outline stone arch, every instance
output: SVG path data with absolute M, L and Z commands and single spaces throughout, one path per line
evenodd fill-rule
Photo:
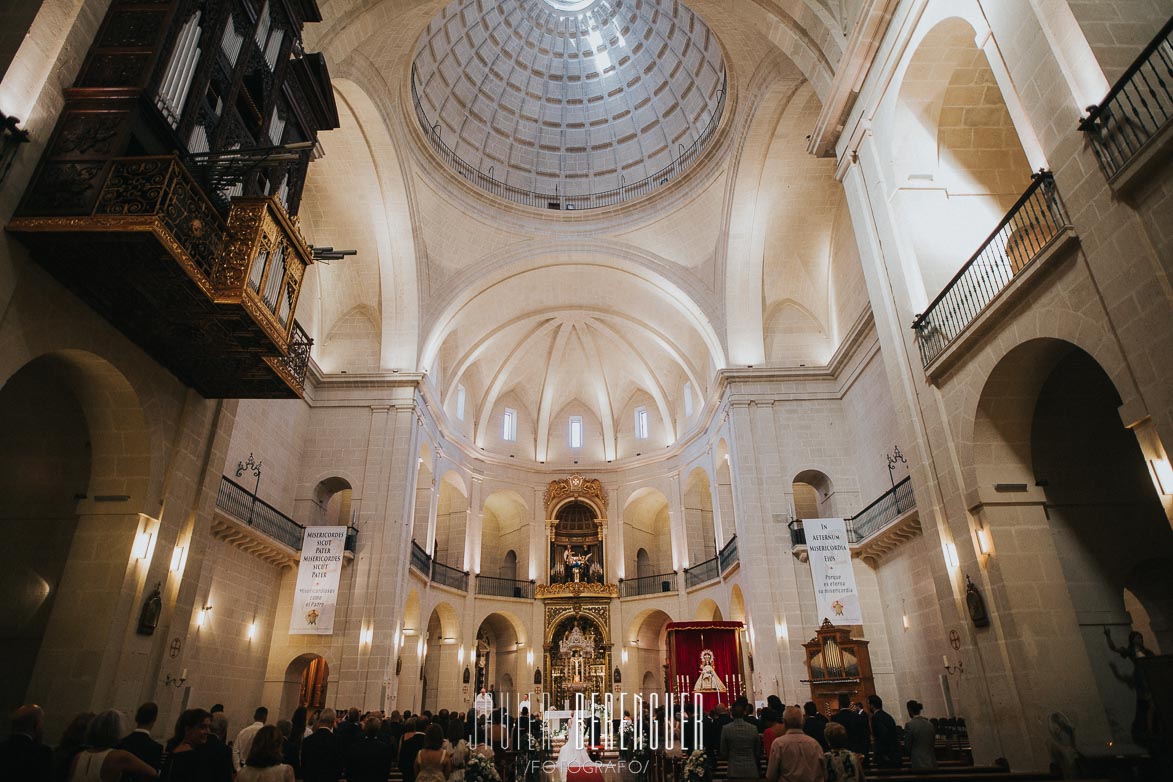
M 291 715 L 296 708 L 305 707 L 311 712 L 316 709 L 324 708 L 327 704 L 329 677 L 329 666 L 325 656 L 314 652 L 306 652 L 294 658 L 287 666 L 284 673 L 281 700 L 281 715 Z
M 432 450 L 429 444 L 425 441 L 420 444 L 416 468 L 416 476 L 411 536 L 412 542 L 428 551 L 430 545 L 429 536 L 432 495 L 435 485 Z
M 482 685 L 493 685 L 498 693 L 513 693 L 513 682 L 525 680 L 526 666 L 525 647 L 527 636 L 525 625 L 515 614 L 507 611 L 492 611 L 484 615 L 479 622 L 472 648 L 477 649 L 482 637 L 489 641 L 489 649 L 487 658 L 479 654 L 472 660 L 477 667 L 473 679 L 474 691 Z M 499 697 L 497 704 L 504 705 Z
M 313 494 L 313 500 L 317 508 L 314 524 L 319 525 L 348 526 L 352 524 L 352 503 L 353 488 L 349 481 L 339 476 L 332 476 L 320 480 L 315 487 Z
M 466 536 L 469 513 L 468 496 L 464 481 L 455 470 L 449 470 L 442 475 L 438 485 L 435 519 L 434 544 L 432 554 L 435 561 L 463 571 L 469 569 L 469 553 L 466 549 Z
M 697 606 L 695 613 L 695 618 L 699 621 L 723 621 L 723 615 L 715 600 L 711 598 L 704 598 Z
M 409 632 L 415 634 L 421 632 L 420 622 L 421 618 L 420 611 L 420 596 L 417 589 L 411 588 L 408 592 L 405 600 L 402 621 L 402 630 L 405 634 Z
M 665 573 L 677 569 L 676 559 L 672 544 L 668 499 L 664 493 L 652 487 L 642 487 L 629 495 L 624 505 L 622 518 L 624 549 L 623 577 L 634 578 L 641 572 L 638 554 L 642 550 L 646 552 L 650 575 Z
M 723 546 L 737 533 L 737 522 L 733 494 L 733 487 L 731 461 L 728 445 L 725 439 L 721 438 L 718 442 L 716 450 L 716 481 L 717 495 L 715 499 L 719 515 Z
M 131 598 L 111 600 L 109 591 L 93 589 L 94 584 L 121 584 L 145 571 L 159 547 L 158 521 L 139 512 L 148 508 L 153 466 L 150 431 L 136 390 L 118 369 L 106 359 L 78 349 L 42 354 L 15 370 L 0 387 L 0 427 L 7 446 L 0 453 L 0 481 L 6 500 L 0 512 L 0 526 L 9 542 L 0 553 L 0 580 L 4 595 L 16 596 L 0 625 L 10 656 L 1 694 L 11 704 L 35 699 L 61 714 L 81 709 L 104 685 L 98 676 L 99 662 L 116 651 L 107 634 L 123 632 Z M 95 662 L 67 677 L 63 688 L 60 667 L 49 662 L 82 653 Z M 131 553 L 138 537 L 146 532 L 154 537 L 143 559 Z
M 729 612 L 730 621 L 737 621 L 746 624 L 747 620 L 744 598 L 739 584 L 734 584 L 731 589 L 730 593 Z
M 792 490 L 791 495 L 794 515 L 795 519 L 810 518 L 825 518 L 834 516 L 833 501 L 834 487 L 826 473 L 816 469 L 805 469 L 796 474 L 792 481 Z
M 972 20 L 963 15 L 927 20 L 901 75 L 891 116 L 890 158 L 893 162 L 894 207 L 905 229 L 918 265 L 916 279 L 929 299 L 942 289 L 1028 186 L 1033 168 L 1006 100 L 1017 102 L 1016 96 L 1003 94 L 994 68 L 1003 69 L 1001 62 L 992 63 L 974 40 L 979 37 Z M 926 304 L 914 297 L 914 311 Z
M 686 481 L 683 500 L 684 526 L 688 565 L 693 566 L 717 556 L 717 548 L 713 514 L 713 501 L 709 473 L 702 467 L 696 467 L 689 474 Z
M 973 428 L 973 452 L 976 487 L 971 496 L 975 529 L 981 531 L 991 552 L 986 560 L 996 620 L 1007 637 L 1015 637 L 1030 621 L 1031 605 L 1047 605 L 1052 624 L 1052 642 L 1069 648 L 1062 685 L 1048 678 L 1044 663 L 1024 664 L 1014 671 L 1024 704 L 1066 698 L 1065 712 L 1096 740 L 1129 743 L 1135 698 L 1113 667 L 1120 664 L 1103 637 L 1106 630 L 1123 644 L 1129 622 L 1125 594 L 1150 558 L 1173 562 L 1173 536 L 1136 435 L 1121 423 L 1119 388 L 1095 357 L 1072 343 L 1055 339 L 1034 339 L 1018 345 L 1000 358 L 980 392 Z M 1041 726 L 1045 714 L 1027 715 L 1031 743 L 1042 753 L 1047 741 Z M 979 555 L 973 546 L 958 545 L 964 569 Z M 1031 583 L 1029 601 L 1021 596 L 1023 584 Z M 1022 642 L 1014 641 L 1007 652 L 1018 654 Z M 1112 534 L 1106 532 L 1104 518 L 1111 518 Z
M 513 490 L 502 489 L 490 493 L 483 502 L 480 535 L 480 548 L 477 561 L 479 573 L 491 577 L 517 579 L 524 573 L 524 581 L 532 577 L 529 553 L 529 536 L 531 515 L 525 501 L 519 493 Z M 511 571 L 512 575 L 505 575 L 506 570 Z
M 667 624 L 672 621 L 670 615 L 661 609 L 645 609 L 635 615 L 628 624 L 622 643 L 628 651 L 630 663 L 635 670 L 645 671 L 642 684 L 646 682 L 648 673 L 661 672 L 653 680 L 654 686 L 643 693 L 645 697 L 653 692 L 659 692 L 662 697 L 664 675 L 663 668 L 667 661 Z

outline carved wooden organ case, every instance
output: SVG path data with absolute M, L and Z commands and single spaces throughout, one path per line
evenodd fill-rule
M 824 621 L 813 639 L 803 645 L 805 654 L 808 679 L 804 681 L 810 685 L 811 699 L 825 715 L 838 709 L 838 696 L 843 693 L 848 694 L 853 702 L 857 701 L 866 702 L 867 696 L 875 693 L 874 683 L 867 640 L 852 639 L 849 628 L 833 626 L 828 619 Z

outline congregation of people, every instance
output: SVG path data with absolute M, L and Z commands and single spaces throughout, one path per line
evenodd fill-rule
M 54 748 L 43 742 L 43 711 L 35 705 L 23 706 L 14 713 L 9 737 L 0 743 L 0 766 L 14 778 L 34 782 L 113 782 L 156 779 L 180 782 L 386 782 L 395 768 L 404 782 L 463 782 L 465 768 L 473 752 L 498 763 L 526 732 L 540 741 L 543 724 L 530 714 L 527 695 L 516 718 L 493 704 L 495 693 L 480 692 L 469 711 L 364 713 L 355 707 L 339 715 L 332 709 L 297 708 L 289 718 L 270 723 L 267 708 L 256 708 L 252 722 L 231 737 L 223 705 L 184 710 L 165 744 L 153 738 L 159 708 L 146 702 L 135 712 L 133 729 L 125 729 L 120 711 L 79 714 L 71 721 Z M 866 768 L 899 768 L 906 752 L 912 769 L 935 768 L 935 729 L 915 700 L 906 704 L 910 718 L 901 731 L 877 695 L 869 697 L 866 709 L 844 697 L 831 718 L 821 715 L 813 702 L 785 707 L 776 695 L 757 711 L 743 698 L 696 717 L 689 702 L 674 728 L 676 757 L 703 748 L 712 767 L 719 758 L 726 761 L 728 779 L 765 779 L 769 782 L 863 782 Z M 655 717 L 665 726 L 662 709 Z M 694 745 L 699 734 L 704 746 Z

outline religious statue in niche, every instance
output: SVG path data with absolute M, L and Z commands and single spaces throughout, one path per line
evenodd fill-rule
M 141 610 L 137 629 L 137 633 L 141 635 L 153 635 L 158 625 L 162 609 L 161 590 L 161 584 L 157 583 L 153 590 L 144 603 Z
M 696 692 L 718 692 L 723 693 L 728 690 L 715 670 L 714 663 L 714 655 L 711 649 L 701 650 L 699 674 L 693 689 Z
M 589 561 L 593 555 L 593 552 L 587 552 L 584 554 L 580 554 L 573 551 L 572 547 L 567 546 L 564 552 L 564 563 L 566 567 L 570 568 L 574 582 L 579 582 L 583 580 L 582 576 L 587 567 Z
M 984 599 L 976 586 L 967 575 L 966 580 L 967 584 L 966 589 L 966 604 L 972 621 L 975 627 L 982 628 L 989 626 L 989 617 L 985 606 Z

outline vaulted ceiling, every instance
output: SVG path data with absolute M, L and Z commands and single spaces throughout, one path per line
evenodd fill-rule
M 358 257 L 311 271 L 298 313 L 317 341 L 313 357 L 325 372 L 423 371 L 452 434 L 485 451 L 549 464 L 624 459 L 673 443 L 699 424 L 718 369 L 736 365 L 824 365 L 867 306 L 854 243 L 831 160 L 808 156 L 805 143 L 845 42 L 852 9 L 815 0 L 597 0 L 566 10 L 549 0 L 321 0 L 324 21 L 309 44 L 325 50 L 338 93 L 343 127 L 323 138 L 324 159 L 312 168 L 302 209 L 306 233 L 313 243 L 359 248 Z M 428 118 L 469 163 L 545 188 L 573 169 L 586 189 L 611 186 L 620 170 L 635 178 L 671 159 L 709 116 L 723 70 L 728 76 L 728 100 L 711 147 L 685 176 L 640 201 L 587 212 L 551 212 L 518 206 L 480 191 L 436 153 L 411 100 L 413 63 Z M 567 448 L 566 421 L 581 416 L 586 434 L 581 449 Z M 517 439 L 502 438 L 505 407 L 517 413 Z M 634 409 L 648 412 L 648 438 L 636 438 Z M 613 125 L 630 117 L 636 132 L 619 134 Z

